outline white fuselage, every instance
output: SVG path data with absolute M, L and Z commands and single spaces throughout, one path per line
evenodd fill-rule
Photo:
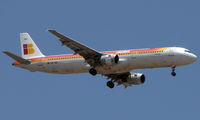
M 196 61 L 197 57 L 193 54 L 188 51 L 187 49 L 179 47 L 169 47 L 162 52 L 158 52 L 150 53 L 147 51 L 144 52 L 139 54 L 125 54 L 119 55 L 119 63 L 112 65 L 108 65 L 98 66 L 95 68 L 99 74 L 107 74 L 118 73 L 127 72 L 136 69 L 158 68 L 165 67 L 169 67 L 185 65 L 190 64 Z M 72 59 L 66 59 L 61 56 L 54 56 L 52 59 L 50 55 L 49 59 L 48 57 L 42 57 L 28 65 L 20 64 L 14 64 L 15 66 L 27 69 L 31 71 L 37 71 L 50 73 L 61 74 L 62 74 L 85 73 L 89 71 L 90 67 L 90 65 L 85 62 L 84 58 L 80 57 L 75 59 L 71 58 Z M 122 51 L 117 51 L 119 53 L 124 51 Z M 129 51 L 130 50 L 125 50 L 125 51 Z

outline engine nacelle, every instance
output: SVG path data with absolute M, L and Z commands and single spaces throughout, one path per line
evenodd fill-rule
M 145 81 L 145 75 L 141 73 L 130 73 L 132 74 L 128 76 L 127 81 L 129 84 L 140 85 L 138 84 L 143 84 Z
M 118 55 L 110 54 L 105 54 L 107 55 L 102 55 L 100 61 L 101 59 L 101 64 L 106 65 L 113 65 L 118 63 L 119 61 L 119 56 Z

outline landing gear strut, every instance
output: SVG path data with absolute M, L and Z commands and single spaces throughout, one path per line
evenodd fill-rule
M 90 74 L 94 76 L 98 73 L 97 72 L 94 68 L 91 68 L 89 71 Z
M 107 85 L 109 88 L 114 88 L 114 85 L 113 81 L 109 81 L 108 80 Z
M 172 69 L 171 75 L 174 76 L 176 76 L 175 69 L 176 66 L 173 66 Z

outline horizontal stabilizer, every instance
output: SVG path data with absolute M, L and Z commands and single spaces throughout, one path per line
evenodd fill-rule
M 7 51 L 3 51 L 3 53 L 7 55 L 13 59 L 23 64 L 27 64 L 26 65 L 31 63 L 31 62 L 25 59 L 23 59 L 23 58 L 13 54 Z

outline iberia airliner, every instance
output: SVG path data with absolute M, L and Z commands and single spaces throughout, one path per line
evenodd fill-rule
M 123 50 L 111 51 L 99 52 L 86 46 L 63 35 L 59 33 L 54 30 L 47 30 L 52 34 L 59 38 L 60 42 L 67 47 L 74 51 L 74 54 L 57 55 L 49 56 L 44 56 L 31 38 L 28 33 L 20 33 L 21 47 L 22 51 L 22 57 L 18 56 L 6 51 L 4 53 L 15 60 L 16 60 L 12 65 L 22 68 L 26 69 L 32 72 L 37 71 L 50 73 L 61 74 L 84 73 L 88 72 L 92 75 L 100 74 L 110 79 L 107 83 L 108 88 L 113 88 L 116 82 L 119 85 L 123 85 L 126 87 L 133 85 L 137 85 L 145 83 L 145 75 L 141 73 L 131 73 L 130 71 L 138 69 L 157 68 L 167 67 L 171 67 L 172 70 L 171 75 L 176 77 L 175 69 L 177 66 L 181 66 L 193 63 L 197 60 L 197 56 L 192 53 L 187 49 L 180 47 L 169 47 L 155 48 L 141 49 Z

